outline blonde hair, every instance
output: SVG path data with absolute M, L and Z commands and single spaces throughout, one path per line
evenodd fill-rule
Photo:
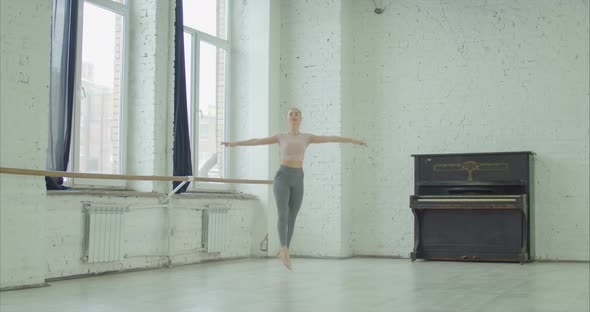
M 291 111 L 296 111 L 300 113 L 300 114 L 302 113 L 301 110 L 295 107 L 292 107 L 288 109 L 287 112 L 287 113 Z

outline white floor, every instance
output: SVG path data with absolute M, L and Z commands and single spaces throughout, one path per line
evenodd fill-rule
M 480 312 L 497 311 L 541 312 L 546 311 L 589 312 L 590 281 L 589 277 L 590 263 L 540 263 L 518 264 L 417 261 L 370 258 L 356 258 L 345 260 L 327 260 L 294 258 L 293 262 L 294 270 L 289 272 L 275 259 L 250 259 L 207 263 L 155 270 L 116 274 L 54 282 L 49 287 L 0 292 L 0 312 L 67 311 L 144 311 L 172 312 L 181 311 L 230 311 L 234 312 L 261 311 L 285 312 L 314 311 L 362 312 L 377 311 L 476 311 Z

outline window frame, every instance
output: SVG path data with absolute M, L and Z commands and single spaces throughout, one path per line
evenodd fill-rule
M 70 154 L 70 161 L 68 167 L 68 171 L 79 172 L 80 160 L 80 145 L 81 109 L 80 109 L 82 97 L 82 53 L 84 25 L 84 7 L 88 3 L 118 15 L 123 19 L 123 27 L 121 47 L 121 76 L 120 81 L 121 85 L 120 94 L 119 121 L 119 154 L 120 174 L 126 173 L 127 137 L 127 111 L 128 89 L 129 85 L 128 80 L 130 31 L 129 22 L 130 0 L 125 0 L 123 4 L 115 0 L 81 0 L 78 9 L 76 54 L 73 121 Z M 123 180 L 102 180 L 78 178 L 66 179 L 66 185 L 74 187 L 89 188 L 95 187 L 119 189 L 125 189 L 127 185 L 127 181 Z
M 199 127 L 199 99 L 198 92 L 200 79 L 199 74 L 200 51 L 201 41 L 211 45 L 217 49 L 223 49 L 225 53 L 225 69 L 224 111 L 224 134 L 223 141 L 227 136 L 227 132 L 229 128 L 230 104 L 230 83 L 232 74 L 231 67 L 231 1 L 225 0 L 226 16 L 226 28 L 225 39 L 203 32 L 189 26 L 183 25 L 183 33 L 191 37 L 191 56 L 185 55 L 185 58 L 191 58 L 191 65 L 190 69 L 191 85 L 186 87 L 190 90 L 190 98 L 187 98 L 187 104 L 191 109 L 190 121 L 191 125 L 190 141 L 191 143 L 191 158 L 193 169 L 193 175 L 198 177 L 199 161 L 199 142 L 200 138 Z M 236 185 L 194 181 L 189 188 L 189 191 L 234 191 Z M 224 148 L 223 166 L 225 175 L 220 178 L 226 178 L 229 171 L 229 156 L 227 152 L 227 148 Z

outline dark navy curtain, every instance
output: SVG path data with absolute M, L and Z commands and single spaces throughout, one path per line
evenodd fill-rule
M 173 176 L 192 176 L 192 167 L 189 128 L 187 106 L 185 66 L 184 43 L 183 16 L 183 11 L 182 0 L 176 0 L 175 38 L 175 58 L 174 67 L 175 73 L 174 82 L 175 86 L 174 95 L 174 133 L 173 156 Z M 177 193 L 185 192 L 190 182 L 184 185 Z M 173 182 L 173 187 L 175 188 L 182 182 Z
M 74 96 L 77 26 L 78 8 L 79 0 L 53 0 L 53 7 L 51 42 L 50 73 L 49 129 L 47 170 L 66 171 L 69 163 L 72 123 Z M 59 190 L 68 189 L 63 185 L 63 178 L 45 177 L 47 190 Z

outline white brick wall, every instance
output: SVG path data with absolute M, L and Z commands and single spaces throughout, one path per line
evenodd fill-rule
M 174 76 L 173 63 L 169 53 L 174 53 L 174 35 L 173 22 L 175 14 L 174 3 L 166 0 L 151 0 L 149 1 L 131 1 L 129 18 L 130 36 L 128 51 L 129 55 L 128 104 L 126 108 L 127 118 L 127 137 L 126 152 L 127 157 L 126 168 L 127 174 L 148 175 L 164 175 L 171 171 L 167 171 L 171 153 L 166 144 L 171 140 L 172 131 L 165 131 L 173 113 L 173 85 Z M 168 189 L 168 185 L 160 182 L 138 181 L 129 181 L 131 189 L 142 191 L 158 191 L 163 192 Z
M 149 197 L 94 195 L 68 195 L 46 196 L 44 178 L 1 174 L 0 182 L 0 288 L 39 284 L 50 278 L 117 270 L 156 267 L 168 260 L 155 257 L 134 257 L 115 264 L 86 264 L 81 261 L 83 230 L 81 201 L 92 201 L 127 204 L 133 203 L 149 205 L 158 205 L 158 198 Z M 3 167 L 44 169 L 46 165 L 48 119 L 51 1 L 36 1 L 0 1 L 0 81 L 1 135 L 0 162 Z M 130 22 L 132 29 L 129 98 L 128 172 L 133 174 L 164 175 L 170 172 L 172 121 L 172 55 L 174 40 L 170 38 L 173 12 L 169 7 L 174 3 L 166 0 L 132 2 Z M 180 204 L 198 206 L 213 202 L 228 204 L 232 207 L 229 226 L 229 248 L 219 256 L 197 253 L 174 256 L 171 262 L 181 264 L 217 258 L 249 256 L 251 252 L 252 213 L 261 209 L 259 200 L 224 199 L 180 199 Z M 129 253 L 148 254 L 167 250 L 166 213 L 161 209 L 143 211 L 131 218 L 127 228 L 128 240 L 125 245 Z M 200 238 L 188 226 L 190 222 L 199 223 L 195 216 L 178 212 L 177 234 L 173 241 L 180 252 L 188 245 L 200 243 Z M 136 189 L 150 191 L 167 191 L 171 184 L 167 182 L 133 184 Z
M 341 94 L 342 90 L 341 61 L 342 48 L 341 7 L 339 1 L 281 1 L 281 106 L 279 118 L 283 124 L 282 131 L 287 131 L 286 112 L 291 107 L 296 107 L 302 110 L 302 131 L 320 135 L 342 135 L 342 122 L 341 118 L 342 102 Z M 320 256 L 342 256 L 342 178 L 340 146 L 336 144 L 310 145 L 307 151 L 305 165 L 305 193 L 292 242 L 292 252 L 296 254 Z
M 279 15 L 277 1 L 233 1 L 231 26 L 232 33 L 230 99 L 228 140 L 234 141 L 272 136 L 276 131 L 275 121 L 269 118 L 277 103 L 276 92 L 277 79 L 270 78 L 270 74 L 278 60 L 271 38 L 276 21 L 271 21 L 271 17 Z M 252 249 L 252 256 L 263 256 L 276 254 L 279 247 L 276 226 L 276 210 L 272 193 L 272 185 L 243 185 L 234 185 L 238 191 L 254 194 L 260 199 L 261 206 L 254 209 L 251 227 L 253 240 Z M 278 162 L 277 158 L 278 150 L 277 146 L 254 146 L 254 147 L 227 148 L 230 162 L 230 177 L 246 179 L 273 179 Z M 260 250 L 260 244 L 268 235 L 268 253 Z
M 535 201 L 532 236 L 538 259 L 589 260 L 588 163 L 589 142 L 588 107 L 588 1 L 439 1 L 393 1 L 381 16 L 374 14 L 369 3 L 353 1 L 354 27 L 353 102 L 357 120 L 354 131 L 369 139 L 369 159 L 357 158 L 353 182 L 355 188 L 364 190 L 355 199 L 355 253 L 384 255 L 407 256 L 412 247 L 413 225 L 407 198 L 413 193 L 413 164 L 409 154 L 422 153 L 515 151 L 528 150 L 537 153 L 535 164 Z
M 30 1 L 0 1 L 0 10 L 0 162 L 2 167 L 24 167 L 32 169 L 45 169 L 46 159 L 48 137 L 49 57 L 51 14 L 51 1 L 32 0 Z M 2 174 L 0 178 L 0 288 L 44 283 L 44 279 L 43 242 L 45 213 L 42 203 L 45 185 L 43 177 L 18 177 Z
M 532 215 L 533 246 L 539 259 L 588 259 L 588 104 L 588 9 L 588 1 L 503 2 L 475 1 L 409 1 L 387 2 L 384 14 L 375 15 L 370 1 L 282 1 L 281 56 L 281 113 L 291 106 L 303 108 L 303 130 L 321 134 L 341 134 L 368 139 L 368 150 L 334 146 L 310 147 L 306 164 L 306 194 L 294 241 L 294 251 L 319 256 L 325 248 L 337 248 L 339 234 L 345 242 L 348 222 L 353 223 L 354 254 L 363 254 L 407 257 L 413 245 L 413 218 L 407 202 L 413 191 L 413 163 L 410 155 L 415 153 L 482 152 L 530 150 L 536 153 L 536 205 Z M 350 219 L 345 215 L 351 208 L 354 212 Z
M 44 222 L 46 231 L 43 240 L 43 267 L 46 271 L 45 278 L 53 278 L 141 268 L 151 268 L 169 265 L 167 256 L 169 245 L 172 265 L 178 265 L 225 258 L 248 257 L 251 251 L 251 225 L 252 211 L 260 204 L 255 200 L 178 198 L 173 200 L 170 212 L 165 208 L 141 208 L 159 205 L 158 198 L 137 196 L 83 195 L 52 195 L 43 202 L 48 215 Z M 129 256 L 117 262 L 107 263 L 86 263 L 82 261 L 84 232 L 83 220 L 82 201 L 126 206 L 130 206 L 130 211 L 126 213 L 123 231 L 122 254 Z M 191 208 L 202 209 L 210 205 L 217 206 L 221 205 L 229 207 L 227 229 L 227 249 L 220 254 L 209 254 L 205 252 L 187 252 L 201 247 L 201 219 L 202 211 L 186 209 Z M 173 228 L 170 232 L 168 225 Z M 169 240 L 168 233 L 172 233 Z

